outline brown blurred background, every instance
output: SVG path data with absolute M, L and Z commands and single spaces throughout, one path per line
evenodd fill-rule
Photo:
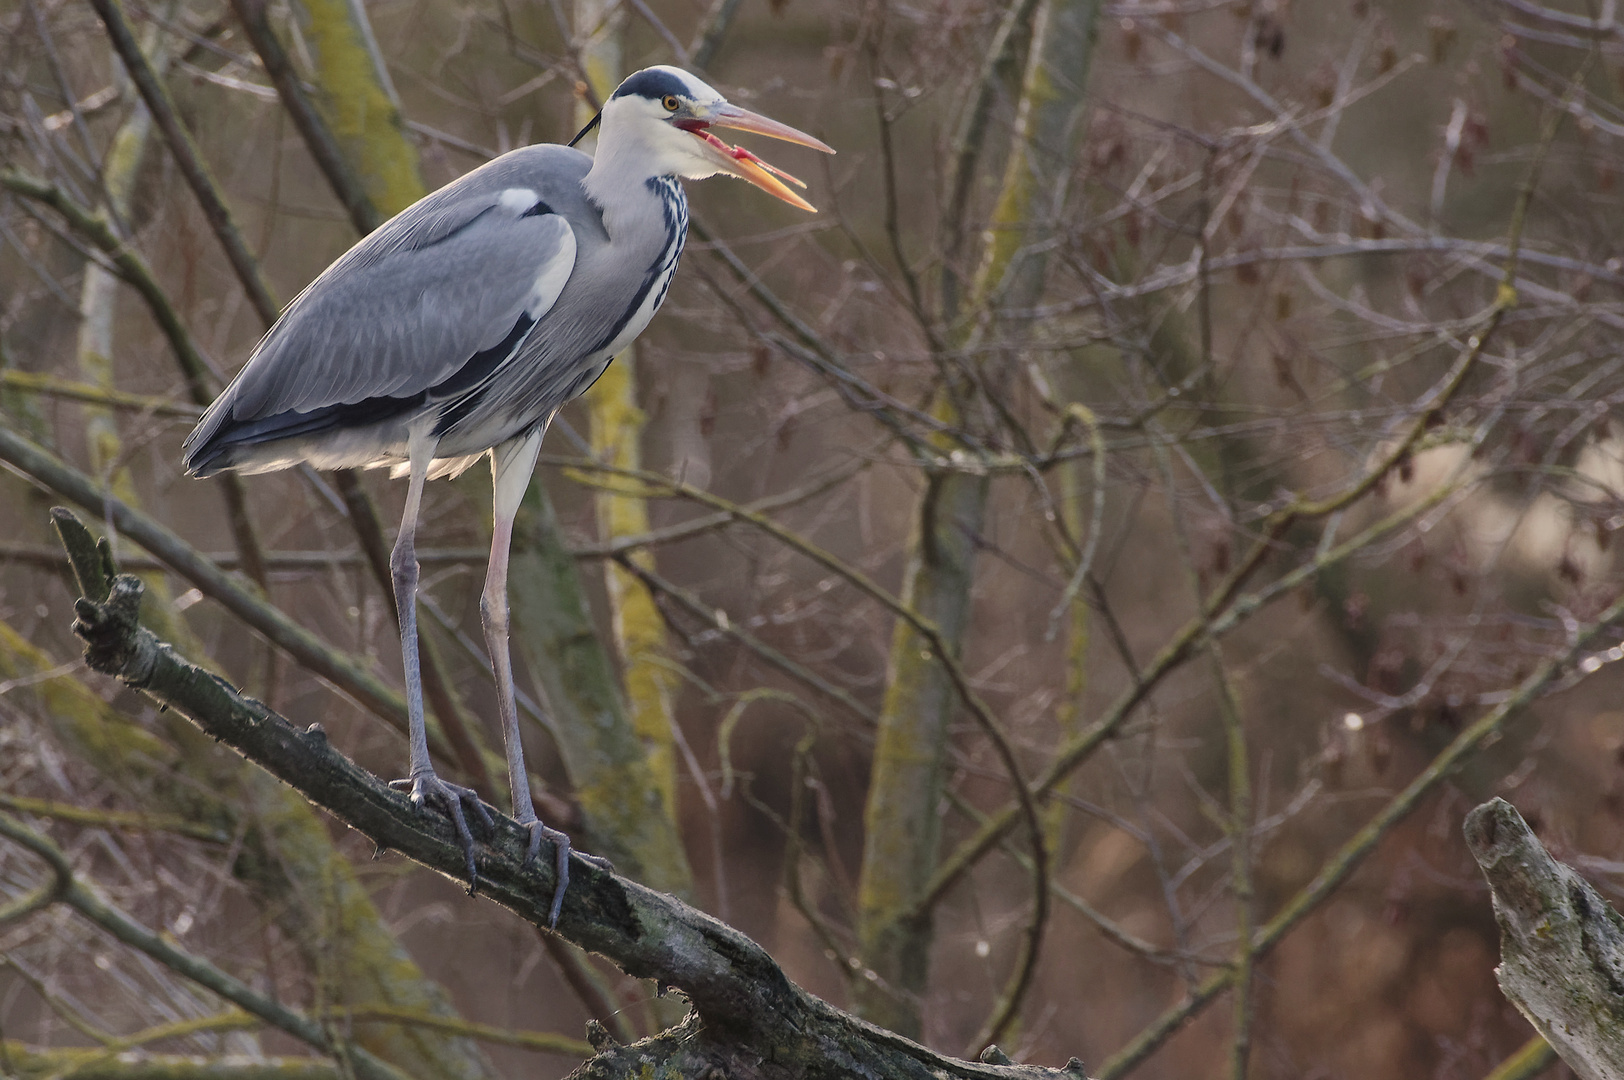
M 956 1055 L 994 1039 L 1015 1059 L 1148 1077 L 1482 1077 L 1533 1037 L 1494 985 L 1497 937 L 1487 893 L 1458 835 L 1465 810 L 1499 793 L 1608 895 L 1619 893 L 1624 736 L 1615 627 L 1573 646 L 1620 588 L 1612 537 L 1624 524 L 1623 254 L 1617 233 L 1624 131 L 1624 36 L 1606 3 L 1223 0 L 872 0 L 549 0 L 131 0 L 121 8 L 275 298 L 291 298 L 366 227 L 336 196 L 242 23 L 260 17 L 379 218 L 514 145 L 568 139 L 622 74 L 651 63 L 689 64 L 736 101 L 819 135 L 839 156 L 752 146 L 808 182 L 815 218 L 725 181 L 689 185 L 697 232 L 665 307 L 635 350 L 550 432 L 514 561 L 516 654 L 540 810 L 634 877 L 681 894 L 761 941 L 805 987 Z M 345 833 L 139 697 L 83 670 L 69 627 L 75 595 L 47 524 L 61 484 L 12 458 L 0 481 L 0 811 L 50 838 L 111 903 L 282 1002 L 317 1013 L 416 1076 L 563 1076 L 582 1060 L 573 1043 L 527 1051 L 455 1021 L 577 1038 L 590 1015 L 635 1038 L 681 1015 L 673 1001 Z M 399 691 L 393 611 L 366 552 L 368 506 L 392 539 L 405 485 L 295 470 L 228 484 L 182 477 L 178 450 L 198 408 L 245 360 L 265 321 L 111 47 L 104 16 L 83 0 L 0 0 L 0 422 L 263 590 L 264 603 Z M 18 1075 L 63 1075 L 127 1049 L 251 1064 L 310 1052 L 283 1034 L 218 1019 L 223 1003 L 57 905 L 0 924 L 0 1033 Z M 398 726 L 122 533 L 116 555 L 149 578 L 146 621 L 180 649 L 387 777 L 405 766 Z M 420 539 L 443 771 L 506 806 L 477 606 L 490 520 L 487 473 L 430 485 Z M 47 880 L 38 858 L 0 842 L 0 905 Z M 1042 878 L 1013 796 L 1010 762 L 1041 789 Z M 945 885 L 938 874 L 994 814 L 1014 823 Z M 968 698 L 901 610 L 929 621 L 959 656 Z M 190 384 L 176 356 L 190 346 L 204 365 Z

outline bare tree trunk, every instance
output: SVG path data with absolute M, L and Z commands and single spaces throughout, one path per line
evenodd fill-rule
M 910 1037 L 920 1037 L 921 1019 L 918 997 L 926 983 L 931 935 L 928 921 L 900 921 L 896 914 L 911 907 L 936 866 L 948 725 L 958 704 L 954 688 L 923 637 L 910 625 L 899 621 L 893 636 L 888 684 L 879 724 L 865 818 L 866 839 L 859 889 L 859 956 L 880 978 L 855 982 L 855 998 L 860 1016 Z M 977 539 L 981 532 L 988 491 L 988 480 L 957 473 L 930 477 L 919 507 L 902 600 L 940 629 L 943 639 L 957 649 L 969 615 Z
M 664 801 L 643 744 L 630 723 L 611 661 L 593 626 L 576 560 L 565 544 L 544 484 L 533 483 L 516 519 L 510 577 L 513 603 L 514 639 L 536 684 L 543 689 L 554 737 L 575 790 L 584 829 L 581 846 L 612 860 L 621 871 L 659 890 L 684 892 L 692 881 L 674 820 L 664 810 Z
M 620 660 L 628 718 L 645 750 L 651 779 L 660 793 L 664 813 L 673 823 L 677 820 L 674 721 L 671 710 L 671 670 L 665 654 L 665 625 L 648 589 L 630 572 L 610 559 L 604 568 L 614 644 Z M 642 441 L 647 419 L 639 405 L 638 348 L 635 343 L 619 354 L 587 393 L 593 453 L 603 462 L 623 469 L 642 469 Z M 624 75 L 621 42 L 626 17 L 617 0 L 575 0 L 575 31 L 582 36 L 579 53 L 596 99 L 605 101 Z M 595 497 L 601 542 L 649 532 L 647 501 L 636 496 L 599 491 Z M 630 556 L 638 565 L 653 569 L 653 554 L 642 550 Z M 585 102 L 577 108 L 579 124 L 591 120 Z M 674 881 L 671 886 L 686 894 L 691 882 Z
M 367 194 L 385 216 L 398 212 L 425 194 L 416 151 L 405 135 L 400 104 L 360 0 L 294 0 L 295 24 L 314 66 L 314 80 L 321 91 L 317 101 L 337 142 L 355 169 Z
M 853 984 L 860 1014 L 912 1037 L 921 1031 L 919 994 L 926 984 L 931 933 L 929 913 L 908 919 L 936 867 L 947 736 L 958 702 L 945 669 L 913 628 L 900 622 L 894 632 L 865 817 L 866 841 L 859 890 L 859 957 L 879 978 Z M 959 343 L 982 335 L 997 304 L 1031 305 L 1042 292 L 1047 259 L 1028 247 L 1057 215 L 1065 193 L 1064 183 L 1081 130 L 1082 99 L 1091 57 L 1097 4 L 1090 0 L 1051 0 L 1037 9 L 1017 122 L 1002 187 L 965 318 L 973 321 Z M 935 623 L 949 647 L 958 650 L 969 615 L 976 557 L 990 488 L 988 479 L 956 471 L 927 476 L 910 545 L 903 597 L 922 617 Z M 971 421 L 951 402 L 972 390 L 967 382 L 938 403 L 936 416 L 954 426 Z

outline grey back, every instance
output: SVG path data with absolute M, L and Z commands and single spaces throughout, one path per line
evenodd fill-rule
M 407 427 L 431 412 L 439 415 L 440 458 L 475 454 L 544 421 L 603 368 L 605 348 L 626 325 L 664 266 L 665 281 L 676 261 L 669 242 L 669 197 L 652 180 L 645 199 L 636 199 L 611 240 L 600 213 L 580 185 L 593 159 L 566 146 L 542 145 L 512 151 L 429 195 L 366 237 L 313 281 L 259 343 L 241 373 L 208 411 L 185 445 L 187 470 L 202 476 L 227 468 L 266 469 L 308 459 L 327 466 L 383 464 L 403 458 Z M 567 271 L 569 278 L 549 309 L 527 313 L 538 279 L 550 272 Z

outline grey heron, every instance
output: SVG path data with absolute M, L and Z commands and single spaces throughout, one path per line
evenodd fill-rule
M 561 406 L 585 391 L 661 307 L 683 248 L 689 216 L 680 177 L 737 176 L 806 211 L 815 209 L 783 183 L 801 182 L 713 134 L 712 128 L 738 129 L 833 153 L 816 138 L 732 104 L 708 84 L 677 68 L 658 65 L 628 76 L 570 146 L 536 145 L 509 152 L 420 200 L 365 237 L 318 276 L 286 309 L 184 443 L 185 468 L 192 476 L 277 470 L 303 462 L 327 469 L 389 467 L 410 479 L 402 522 L 391 560 L 408 702 L 409 777 L 397 782 L 418 806 L 435 804 L 451 818 L 463 847 L 472 889 L 477 878 L 465 804 L 490 827 L 491 819 L 474 791 L 439 779 L 429 758 L 417 651 L 415 534 L 425 480 L 458 473 L 489 453 L 494 487 L 493 539 L 480 610 L 496 684 L 515 818 L 530 831 L 527 863 L 545 838 L 555 843 L 558 882 L 550 913 L 555 924 L 568 880 L 569 838 L 539 821 L 532 804 L 516 714 L 508 642 L 507 572 L 512 525 L 549 423 Z M 572 148 L 595 125 L 600 128 L 595 157 Z

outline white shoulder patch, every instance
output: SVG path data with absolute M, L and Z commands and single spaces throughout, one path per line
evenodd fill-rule
M 535 190 L 528 188 L 509 188 L 502 191 L 498 200 L 499 204 L 505 209 L 516 215 L 521 214 L 533 207 L 539 200 L 539 195 Z
M 544 220 L 553 224 L 557 239 L 553 254 L 540 266 L 532 288 L 526 299 L 525 310 L 532 319 L 539 320 L 552 308 L 572 275 L 577 251 L 576 241 L 571 226 L 561 215 L 550 215 Z

